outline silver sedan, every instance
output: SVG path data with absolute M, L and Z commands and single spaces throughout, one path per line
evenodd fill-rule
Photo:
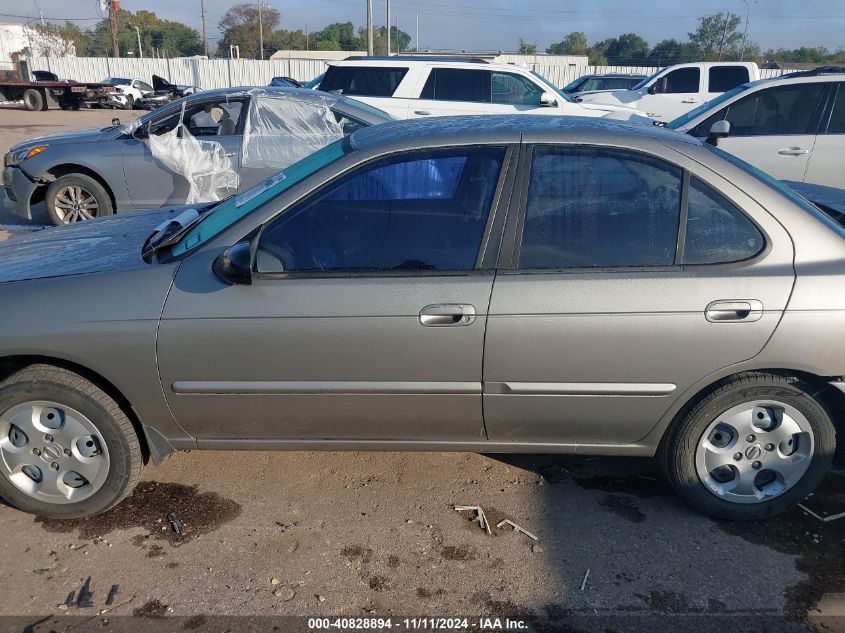
M 23 510 L 50 517 L 78 517 L 105 511 L 129 494 L 147 460 L 160 463 L 178 449 L 315 449 L 533 452 L 657 456 L 678 493 L 698 510 L 717 517 L 754 520 L 779 514 L 813 491 L 832 463 L 845 391 L 845 230 L 817 208 L 739 160 L 697 139 L 670 131 L 609 121 L 522 115 L 394 122 L 358 130 L 242 193 L 219 203 L 107 218 L 15 238 L 0 247 L 0 495 Z

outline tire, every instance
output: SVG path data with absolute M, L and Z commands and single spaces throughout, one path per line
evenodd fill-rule
M 45 205 L 51 221 L 56 225 L 68 224 L 83 220 L 112 215 L 114 211 L 111 199 L 108 193 L 101 183 L 88 175 L 77 173 L 73 173 L 59 177 L 48 186 L 45 196 Z
M 668 479 L 679 495 L 692 507 L 714 518 L 733 520 L 755 520 L 773 517 L 783 513 L 814 491 L 830 469 L 836 445 L 836 435 L 831 416 L 824 403 L 813 396 L 820 390 L 794 376 L 768 373 L 746 373 L 727 379 L 715 387 L 673 423 L 664 437 L 658 452 L 658 458 Z M 754 416 L 759 416 L 771 424 L 770 432 L 755 426 Z M 715 462 L 729 462 L 709 472 L 708 456 L 713 456 Z M 752 425 L 748 436 L 743 432 L 735 433 L 746 421 Z M 751 495 L 738 492 L 747 488 L 748 482 L 752 482 Z M 782 441 L 776 445 L 771 440 L 789 437 L 788 445 Z M 746 473 L 745 487 L 741 488 L 740 473 Z M 783 457 L 781 447 L 793 451 L 791 455 Z M 778 479 L 786 472 L 793 481 Z M 757 406 L 745 417 L 752 404 Z M 790 429 L 801 431 L 790 436 Z
M 25 90 L 22 97 L 25 109 L 29 111 L 39 111 L 46 110 L 47 106 L 43 94 L 37 89 L 30 88 L 30 89 Z
M 124 109 L 129 110 L 133 110 L 134 108 L 134 99 L 133 95 L 129 94 L 131 95 L 127 95 L 127 101 L 126 105 Z
M 143 458 L 138 436 L 131 422 L 115 401 L 97 386 L 78 374 L 55 366 L 39 364 L 30 366 L 15 373 L 0 384 L 0 414 L 14 421 L 14 411 L 22 410 L 25 414 L 17 419 L 25 429 L 26 443 L 18 449 L 23 458 L 48 472 L 56 466 L 56 478 L 67 477 L 73 467 L 82 468 L 77 456 L 77 446 L 62 439 L 75 436 L 71 429 L 63 436 L 64 427 L 79 424 L 71 418 L 86 420 L 100 452 L 87 459 L 96 461 L 98 486 L 93 486 L 90 481 L 69 489 L 71 495 L 79 495 L 79 500 L 54 495 L 54 500 L 44 500 L 38 496 L 48 493 L 35 490 L 27 492 L 11 480 L 29 483 L 20 473 L 13 475 L 7 465 L 12 432 L 20 445 L 20 429 L 10 430 L 10 422 L 0 422 L 0 493 L 0 497 L 19 510 L 47 518 L 64 519 L 85 517 L 101 513 L 114 506 L 131 493 L 142 472 Z M 60 426 L 50 435 L 41 436 L 39 428 L 25 424 L 30 415 L 27 409 L 33 401 L 38 406 L 55 404 L 62 414 Z M 58 456 L 51 466 L 48 451 Z M 46 420 L 43 411 L 39 421 Z M 55 490 L 48 485 L 43 490 Z

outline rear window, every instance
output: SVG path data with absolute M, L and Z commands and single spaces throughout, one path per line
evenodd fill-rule
M 409 68 L 394 67 L 356 66 L 330 66 L 320 84 L 320 89 L 329 92 L 337 91 L 344 95 L 355 96 L 391 97 L 407 72 Z
M 736 87 L 749 81 L 748 68 L 737 66 L 724 66 L 722 67 L 711 67 L 709 71 L 709 92 L 714 93 L 719 93 L 728 91 Z

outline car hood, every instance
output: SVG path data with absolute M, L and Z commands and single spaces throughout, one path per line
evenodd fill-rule
M 147 266 L 140 256 L 143 244 L 154 228 L 167 217 L 184 209 L 178 208 L 124 214 L 57 227 L 53 227 L 14 237 L 0 243 L 0 283 L 111 271 L 124 270 Z
M 120 128 L 110 128 L 78 130 L 60 133 L 34 138 L 17 144 L 12 147 L 13 151 L 39 145 L 63 145 L 73 143 L 93 142 L 110 139 L 120 132 Z

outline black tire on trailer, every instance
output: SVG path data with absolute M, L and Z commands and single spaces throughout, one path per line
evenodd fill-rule
M 44 96 L 40 90 L 34 88 L 30 88 L 25 90 L 22 97 L 25 109 L 29 111 L 40 111 L 48 109 Z

